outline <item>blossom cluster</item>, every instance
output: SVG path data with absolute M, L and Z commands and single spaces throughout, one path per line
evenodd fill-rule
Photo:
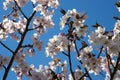
M 112 33 L 110 30 L 110 32 L 106 32 L 105 30 L 106 29 L 100 26 L 94 31 L 96 32 L 92 32 L 90 36 L 87 37 L 89 37 L 89 41 L 93 46 L 97 46 L 102 45 L 106 50 L 107 48 L 108 55 L 109 53 L 111 57 L 118 56 L 118 55 L 120 51 L 120 47 L 119 42 L 120 44 L 120 39 L 119 32 L 120 34 L 119 26 L 120 28 L 119 24 L 120 26 L 120 21 L 118 20 L 115 25 L 115 26 Z
M 7 40 L 5 39 L 9 36 L 7 35 L 11 36 L 11 38 L 17 41 L 21 40 L 16 36 L 14 34 L 16 31 L 17 33 L 19 29 L 20 33 L 23 33 L 25 29 L 27 21 L 25 20 L 27 19 L 19 19 L 19 21 L 18 22 L 11 20 L 7 19 L 9 18 L 4 18 L 3 23 L 2 21 L 1 26 L 2 28 L 0 30 L 1 35 L 0 33 L 0 39 L 5 40 Z
M 92 50 L 92 47 L 87 47 L 83 48 L 83 49 L 79 51 L 78 60 L 81 60 L 82 61 L 82 65 L 91 73 L 95 73 L 93 74 L 98 75 L 101 71 L 101 66 L 100 68 L 101 64 L 100 59 L 96 59 L 94 56 L 94 54 L 91 54 Z
M 87 36 L 89 37 L 89 40 L 88 41 L 95 47 L 103 46 L 102 53 L 104 50 L 106 57 L 101 56 L 101 58 L 99 58 L 100 60 L 101 69 L 106 72 L 106 75 L 105 80 L 109 80 L 111 75 L 112 69 L 114 69 L 114 65 L 115 67 L 117 63 L 116 62 L 116 58 L 119 58 L 120 47 L 119 42 L 120 44 L 120 34 L 119 36 L 120 32 L 120 20 L 117 20 L 116 24 L 115 22 L 115 26 L 112 31 L 105 31 L 105 28 L 101 26 L 98 26 L 96 30 L 94 31 L 96 32 L 92 32 L 91 35 Z M 117 76 L 114 76 L 114 79 L 117 80 L 119 77 L 119 70 L 118 68 L 115 74 Z M 119 65 L 119 62 L 118 63 Z
M 56 54 L 63 51 L 67 51 L 69 49 L 67 48 L 69 44 L 72 51 L 73 50 L 74 52 L 74 47 L 75 47 L 74 43 L 67 39 L 67 36 L 63 33 L 58 34 L 60 35 L 54 35 L 53 38 L 49 39 L 48 44 L 46 48 L 46 56 L 49 56 L 53 58 Z
M 66 15 L 62 16 L 61 20 L 60 18 L 60 21 L 59 25 L 60 23 L 60 28 L 61 30 L 64 29 L 65 25 L 69 23 L 68 22 L 70 19 L 72 21 L 72 25 L 75 29 L 74 28 L 73 34 L 77 34 L 78 37 L 81 37 L 86 35 L 87 27 L 88 26 L 84 25 L 85 20 L 86 18 L 86 14 L 84 13 L 85 14 L 81 13 L 79 13 L 75 10 L 77 9 L 72 9 L 74 10 L 69 10 L 64 14 Z
M 33 9 L 36 11 L 40 11 L 40 14 L 44 15 L 48 15 L 53 14 L 54 10 L 49 10 L 49 8 L 57 8 L 59 5 L 59 1 L 57 0 L 31 0 L 33 3 L 34 4 L 38 3 L 36 7 Z
M 39 69 L 35 68 L 34 64 L 28 65 L 25 60 L 25 57 L 31 52 L 25 51 L 23 53 L 23 49 L 20 49 L 18 53 L 16 54 L 15 59 L 15 63 L 16 61 L 18 65 L 17 66 L 13 66 L 12 68 L 12 72 L 13 70 L 16 74 L 18 80 L 22 80 L 22 76 L 25 76 L 29 78 L 27 79 L 38 80 L 48 80 L 60 78 L 61 79 L 62 77 L 62 80 L 65 80 L 67 78 L 68 72 L 67 74 L 66 64 L 67 64 L 65 60 L 63 63 L 59 60 L 61 59 L 55 58 L 54 59 L 54 60 L 49 63 L 49 66 L 44 66 L 44 68 L 42 64 L 41 66 L 40 64 Z M 61 66 L 61 71 L 60 69 L 61 72 L 57 74 L 55 72 L 57 67 L 58 67 L 60 68 Z

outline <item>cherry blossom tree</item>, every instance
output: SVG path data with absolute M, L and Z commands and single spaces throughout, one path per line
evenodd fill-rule
M 9 13 L 8 14 L 3 16 L 3 20 L 0 23 L 0 46 L 4 47 L 7 51 L 8 50 L 11 55 L 12 56 L 4 56 L 0 53 L 0 70 L 4 70 L 3 77 L 1 78 L 0 79 L 5 80 L 7 80 L 8 74 L 9 76 L 11 71 L 15 72 L 16 76 L 18 80 L 25 80 L 21 77 L 25 77 L 29 80 L 89 80 L 94 80 L 91 76 L 91 74 L 97 75 L 101 75 L 103 76 L 105 80 L 119 80 L 120 78 L 120 18 L 115 16 L 116 22 L 113 30 L 109 31 L 106 30 L 103 26 L 98 23 L 97 22 L 94 26 L 93 24 L 94 31 L 90 31 L 88 29 L 88 25 L 84 23 L 87 17 L 86 13 L 81 13 L 76 10 L 77 9 L 67 10 L 69 11 L 62 9 L 60 11 L 62 15 L 59 23 L 61 32 L 59 34 L 53 35 L 53 37 L 49 39 L 48 43 L 47 43 L 46 47 L 43 46 L 43 42 L 40 37 L 48 31 L 49 31 L 49 29 L 53 27 L 55 23 L 53 22 L 52 17 L 54 16 L 55 8 L 56 10 L 59 6 L 59 0 L 5 0 L 3 3 L 3 8 L 5 11 L 9 11 Z M 45 58 L 51 57 L 51 61 L 46 64 L 46 65 L 39 64 L 39 68 L 35 68 L 37 67 L 32 63 L 29 65 L 26 61 L 26 57 L 30 56 L 31 57 L 35 56 L 36 52 L 37 51 L 41 51 L 43 47 L 44 49 L 45 47 Z M 26 14 L 22 9 L 29 3 L 33 10 L 31 14 L 29 15 L 31 16 L 27 15 Z M 6 44 L 4 42 L 8 40 L 8 39 L 13 40 L 17 43 L 14 50 L 11 48 Z M 31 41 L 26 42 L 27 34 L 31 34 Z M 120 2 L 116 2 L 116 8 L 117 6 L 119 13 L 120 11 Z M 78 63 L 77 68 L 73 68 L 74 66 L 73 64 L 75 60 Z M 65 60 L 64 60 L 58 56 L 56 56 L 60 54 L 67 59 Z M 65 28 L 66 32 L 62 32 Z M 84 38 L 88 38 L 88 40 L 84 40 Z M 95 50 L 97 50 L 97 53 L 94 53 Z M 89 31 L 89 35 L 87 32 Z

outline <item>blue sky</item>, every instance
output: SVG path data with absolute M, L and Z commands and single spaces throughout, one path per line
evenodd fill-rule
M 46 58 L 43 56 L 45 56 L 44 52 L 44 48 L 46 45 L 49 38 L 52 38 L 52 36 L 59 33 L 60 32 L 61 32 L 59 28 L 59 24 L 60 18 L 62 15 L 60 12 L 61 9 L 63 9 L 67 11 L 67 10 L 71 9 L 75 9 L 80 12 L 84 12 L 87 13 L 88 18 L 86 20 L 85 24 L 87 24 L 88 25 L 90 30 L 91 30 L 91 26 L 97 22 L 104 26 L 108 30 L 114 29 L 113 28 L 116 20 L 113 19 L 113 16 L 117 16 L 119 17 L 120 15 L 117 9 L 116 8 L 115 3 L 120 0 L 60 0 L 60 5 L 57 10 L 56 8 L 55 14 L 53 18 L 53 20 L 55 23 L 55 24 L 54 28 L 50 29 L 49 29 L 47 33 L 42 35 L 41 38 L 42 42 L 43 40 L 44 45 L 42 51 L 38 52 L 36 52 L 36 56 L 32 58 L 27 58 L 27 62 L 30 64 L 34 64 L 38 67 L 39 64 L 42 64 L 47 65 L 48 61 L 50 61 L 50 58 Z M 0 21 L 2 21 L 2 15 L 6 14 L 9 11 L 3 11 L 2 6 L 2 4 L 3 0 L 1 0 L 0 3 Z M 8 41 L 7 42 L 3 42 L 6 44 L 13 49 L 14 49 L 16 44 L 15 42 L 8 39 Z M 5 55 L 9 55 L 7 51 L 0 45 L 0 54 Z M 30 12 L 32 11 L 30 7 L 25 7 L 25 9 L 23 9 L 25 13 L 29 15 Z M 10 73 L 7 79 L 8 80 L 13 80 L 13 79 L 15 75 L 14 73 Z M 0 80 L 2 76 L 2 74 L 3 70 L 0 70 Z M 102 77 L 99 77 L 95 79 L 99 80 L 101 79 L 98 79 Z M 62 55 L 58 55 L 61 57 L 62 57 Z M 65 59 L 67 58 L 62 58 Z M 15 78 L 14 80 L 16 80 Z M 28 8 L 30 9 L 27 9 Z

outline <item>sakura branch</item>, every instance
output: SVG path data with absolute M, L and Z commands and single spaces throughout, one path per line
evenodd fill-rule
M 66 11 L 63 9 L 59 10 L 63 14 L 60 20 L 60 30 L 67 29 L 66 33 L 63 31 L 49 39 L 46 47 L 45 48 L 45 58 L 49 57 L 52 59 L 51 60 L 48 64 L 44 66 L 41 63 L 37 69 L 34 64 L 28 64 L 26 60 L 27 55 L 31 57 L 36 55 L 35 54 L 37 49 L 39 52 L 44 48 L 43 43 L 44 43 L 41 39 L 42 34 L 47 33 L 48 29 L 52 28 L 55 24 L 52 19 L 53 18 L 55 9 L 59 6 L 59 0 L 6 0 L 3 4 L 3 9 L 7 11 L 10 7 L 10 13 L 3 17 L 3 21 L 1 22 L 0 23 L 0 42 L 1 46 L 7 50 L 11 53 L 12 53 L 11 57 L 7 56 L 2 56 L 0 53 L 0 70 L 4 69 L 2 80 L 7 80 L 8 75 L 10 75 L 10 70 L 14 71 L 18 80 L 22 80 L 23 76 L 27 78 L 29 80 L 88 80 L 86 79 L 92 80 L 92 76 L 91 73 L 95 75 L 99 75 L 103 72 L 106 73 L 101 75 L 103 75 L 105 80 L 118 80 L 120 77 L 120 43 L 120 20 L 118 17 L 114 17 L 116 20 L 115 26 L 114 26 L 113 30 L 109 31 L 106 30 L 105 27 L 101 26 L 98 22 L 94 25 L 93 26 L 95 30 L 91 31 L 89 35 L 87 32 L 89 28 L 85 23 L 84 23 L 86 19 L 87 18 L 86 13 L 79 12 L 75 9 L 70 10 Z M 17 44 L 15 50 L 14 50 L 7 45 L 2 42 L 2 40 L 6 41 L 8 37 L 12 42 L 13 40 L 18 43 Z M 23 8 L 24 8 L 28 5 L 26 4 L 30 4 L 32 9 L 31 8 L 32 12 L 29 17 L 26 14 Z M 120 13 L 120 2 L 115 3 Z M 26 42 L 29 38 L 32 42 Z M 27 34 L 32 33 L 28 38 Z M 60 57 L 62 53 L 62 58 L 60 58 Z M 77 63 L 78 61 L 78 64 L 74 64 L 75 62 Z M 61 59 L 65 57 L 66 59 Z

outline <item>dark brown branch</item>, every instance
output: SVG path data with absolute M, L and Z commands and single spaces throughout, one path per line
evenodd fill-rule
M 97 59 L 98 58 L 99 58 L 102 52 L 103 48 L 103 45 L 100 49 L 100 53 L 99 51 Z
M 3 68 L 5 69 L 6 72 L 6 68 L 3 64 Z
M 76 53 L 77 51 L 77 56 L 79 56 L 79 51 L 77 47 L 76 41 L 74 41 L 75 47 Z
M 110 80 L 114 80 L 114 77 L 118 69 L 118 67 L 120 60 L 120 53 L 119 53 L 116 64 L 113 71 L 110 75 Z
M 82 77 L 83 77 L 87 75 L 90 80 L 92 80 L 92 79 L 88 72 L 86 68 L 84 68 L 85 72 L 86 72 Z M 74 41 L 75 47 L 75 49 L 79 57 L 79 53 L 76 43 L 76 41 Z M 82 61 L 78 61 L 81 63 L 79 64 L 83 64 Z M 81 78 L 81 79 L 82 79 L 83 78 Z M 79 78 L 79 80 L 80 80 L 80 79 Z
M 18 45 L 15 51 L 13 56 L 12 56 L 10 61 L 3 76 L 3 79 L 1 80 L 6 80 L 7 76 L 12 65 L 14 61 L 15 55 L 16 55 L 18 51 L 21 47 L 24 41 L 24 39 L 27 33 L 28 28 L 32 19 L 36 12 L 35 10 L 29 18 L 28 20 L 27 18 L 27 22 L 26 27 L 24 32 Z
M 70 51 L 70 45 L 68 45 L 68 57 L 70 70 L 71 74 L 72 74 L 73 80 L 75 80 L 74 72 L 73 72 L 72 68 L 72 64 Z
M 87 74 L 88 73 L 84 73 L 80 78 L 79 80 L 83 80 L 83 79 Z
M 92 80 L 91 76 L 90 76 L 88 71 L 85 67 L 84 69 L 86 73 L 88 75 L 86 76 L 90 79 L 88 80 Z M 80 62 L 79 60 L 80 64 L 84 64 L 83 63 L 80 59 Z
M 111 64 L 114 69 L 114 66 L 112 62 L 111 58 L 107 51 L 107 48 L 106 51 L 106 56 L 108 64 L 108 68 L 111 75 L 112 71 L 110 67 Z
M 62 51 L 62 53 L 66 56 L 70 56 L 68 54 Z
M 8 50 L 13 54 L 14 54 L 14 51 L 10 49 L 10 48 L 0 41 L 0 44 Z
M 91 76 L 90 76 L 88 71 L 85 67 L 85 70 L 89 79 L 90 80 L 92 80 Z
M 30 31 L 40 28 L 40 26 L 37 27 L 29 29 L 27 30 Z

